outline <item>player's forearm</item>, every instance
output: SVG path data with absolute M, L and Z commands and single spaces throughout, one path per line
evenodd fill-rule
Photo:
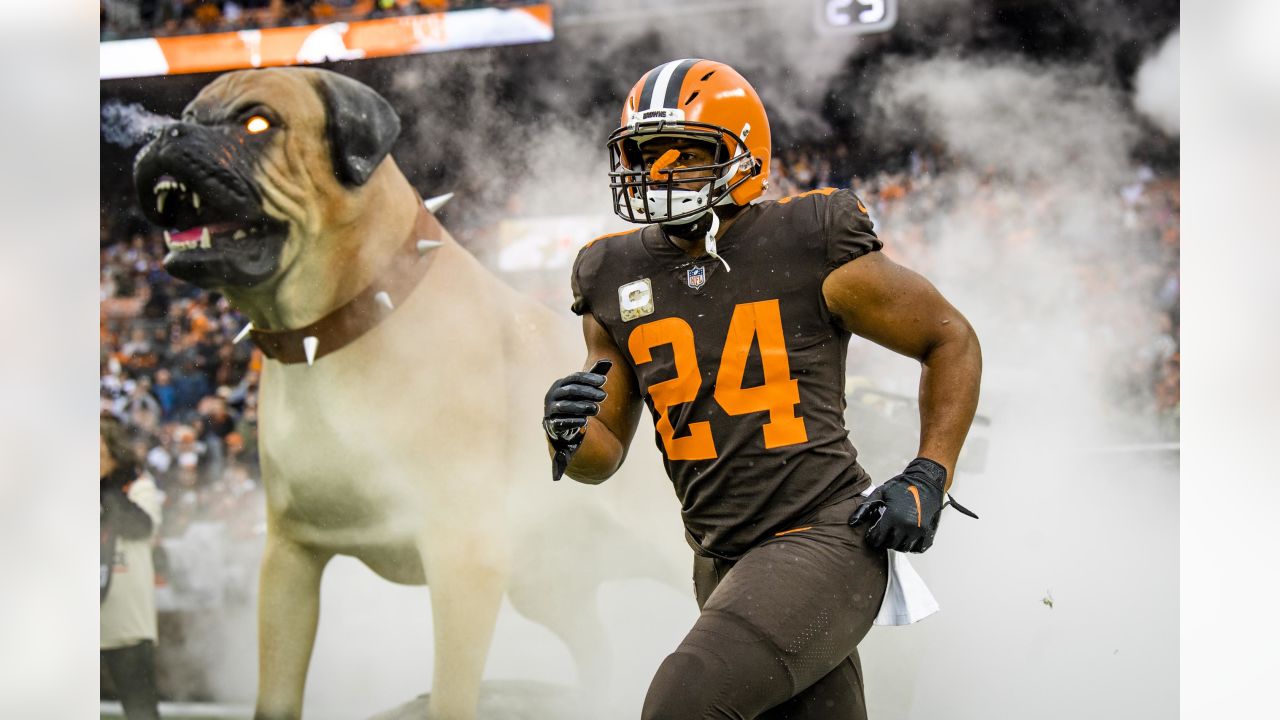
M 978 401 L 982 366 L 981 349 L 976 335 L 967 323 L 962 320 L 960 325 L 932 347 L 922 362 L 920 393 L 921 432 L 919 456 L 928 458 L 943 465 L 947 470 L 947 489 L 953 483 L 957 459 L 975 414 Z
M 596 418 L 589 418 L 582 445 L 574 455 L 566 471 L 566 475 L 579 482 L 587 484 L 598 484 L 604 482 L 617 471 L 625 457 L 626 448 L 606 425 Z

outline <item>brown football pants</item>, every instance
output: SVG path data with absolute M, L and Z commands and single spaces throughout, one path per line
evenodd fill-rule
M 866 716 L 862 674 L 856 647 L 871 626 L 883 598 L 887 581 L 887 552 L 869 549 L 864 543 L 865 526 L 855 529 L 847 526 L 847 518 L 864 498 L 856 496 L 821 509 L 797 524 L 801 529 L 772 537 L 733 562 L 695 558 L 694 582 L 701 615 L 675 652 L 664 660 L 650 685 L 642 713 L 643 720 L 704 720 L 730 718 L 737 720 L 864 720 Z

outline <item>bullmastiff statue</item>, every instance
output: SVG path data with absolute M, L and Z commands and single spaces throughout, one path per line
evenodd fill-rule
M 321 573 L 334 554 L 353 555 L 390 582 L 430 585 L 435 660 L 428 711 L 437 720 L 474 717 L 482 673 L 504 591 L 518 611 L 562 637 L 577 662 L 580 677 L 596 683 L 607 660 L 594 591 L 607 578 L 648 576 L 687 586 L 672 550 L 642 540 L 615 503 L 635 500 L 549 479 L 549 463 L 539 424 L 542 392 L 561 369 L 584 358 L 572 324 L 502 283 L 450 237 L 388 154 L 401 128 L 396 111 L 371 88 L 333 72 L 292 68 L 234 72 L 216 78 L 136 156 L 135 188 L 147 216 L 166 231 L 166 269 L 176 277 L 222 293 L 251 320 L 250 335 L 266 356 L 259 399 L 261 460 L 269 514 L 258 608 L 259 681 L 256 718 L 295 718 L 301 716 L 304 684 L 316 631 Z M 644 482 L 668 501 L 670 526 L 644 533 L 646 537 L 680 538 L 677 508 L 655 462 Z

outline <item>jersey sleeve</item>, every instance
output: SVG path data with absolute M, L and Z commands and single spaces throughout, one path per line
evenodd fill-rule
M 579 250 L 571 269 L 571 287 L 573 298 L 570 308 L 576 315 L 584 316 L 592 311 L 588 298 L 588 288 L 583 276 L 585 260 L 591 244 L 590 243 Z
M 828 272 L 867 253 L 880 250 L 884 245 L 875 233 L 872 222 L 863 203 L 849 190 L 841 189 L 829 196 L 826 209 L 825 226 L 827 255 L 825 268 Z

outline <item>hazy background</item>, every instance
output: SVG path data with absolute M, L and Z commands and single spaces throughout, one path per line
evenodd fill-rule
M 999 348 L 1016 344 L 988 304 L 937 267 L 929 273 L 974 321 L 986 344 L 988 366 L 983 408 L 993 419 L 991 461 L 985 474 L 959 479 L 959 497 L 985 517 L 979 522 L 948 520 L 939 545 L 918 563 L 945 611 L 918 627 L 875 630 L 864 646 L 871 698 L 883 717 L 904 717 L 933 707 L 949 717 L 1001 712 L 1050 717 L 1027 707 L 1088 709 L 1101 716 L 1148 716 L 1124 704 L 1148 698 L 1164 717 L 1172 714 L 1177 650 L 1177 542 L 1173 535 L 1176 466 L 1070 450 L 1095 449 L 1093 420 L 1113 421 L 1085 374 L 1034 382 L 1034 372 L 1001 372 L 1011 364 Z M 1256 710 L 1276 650 L 1258 639 L 1276 636 L 1275 615 L 1222 610 L 1274 593 L 1274 575 L 1255 565 L 1277 548 L 1275 529 L 1264 518 L 1277 492 L 1263 452 L 1277 435 L 1275 379 L 1267 370 L 1280 347 L 1268 313 L 1277 299 L 1270 269 L 1279 257 L 1260 221 L 1275 180 L 1275 122 L 1280 96 L 1273 46 L 1264 32 L 1271 3 L 1242 1 L 1188 3 L 1189 106 L 1187 168 L 1187 380 L 1188 524 L 1183 535 L 1184 644 L 1182 708 L 1188 717 L 1219 717 Z M 81 717 L 97 712 L 89 691 L 97 670 L 91 642 L 96 622 L 89 576 L 91 502 L 63 484 L 92 471 L 95 424 L 94 262 L 67 237 L 93 234 L 92 185 L 85 167 L 98 149 L 98 106 L 93 100 L 93 24 L 88 14 L 63 26 L 33 11 L 17 9 L 14 19 L 32 32 L 5 31 L 5 86 L 13 99 L 4 145 L 18 172 L 5 173 L 5 217 L 28 211 L 5 230 L 5 298 L 12 309 L 41 298 L 41 317 L 9 312 L 5 328 L 14 339 L 42 342 L 42 353 L 6 353 L 6 399 L 26 413 L 5 413 L 5 519 L 8 573 L 21 590 L 4 594 L 4 637 L 10 641 L 0 692 L 6 716 Z M 1017 398 L 1021 390 L 1061 398 L 1074 379 L 1082 389 L 1062 413 Z M 505 637 L 537 631 L 500 625 L 491 668 L 527 650 L 524 643 L 504 649 Z M 1049 319 L 1049 337 L 1087 326 L 1074 312 Z M 886 381 L 909 382 L 910 369 L 883 357 Z M 1035 422 L 1048 416 L 1084 433 L 1051 433 Z M 1168 106 L 1158 101 L 1145 115 L 1168 129 Z M 1151 93 L 1168 97 L 1168 75 L 1154 71 Z M 1172 42 L 1144 49 L 1157 69 Z M 653 62 L 617 72 L 625 86 Z M 1086 342 L 1068 338 L 1066 357 L 1079 357 Z M 391 598 L 403 589 L 381 583 L 369 589 Z M 628 600 L 604 595 L 611 613 Z M 1035 360 L 1053 353 L 1025 345 Z M 193 92 L 173 92 L 178 108 Z M 1142 94 L 1121 96 L 1147 108 Z M 103 177 L 110 175 L 110 158 L 103 152 Z M 656 657 L 672 645 L 654 641 Z M 1023 68 L 1009 77 L 1039 75 Z M 1053 609 L 1040 601 L 1052 592 Z

